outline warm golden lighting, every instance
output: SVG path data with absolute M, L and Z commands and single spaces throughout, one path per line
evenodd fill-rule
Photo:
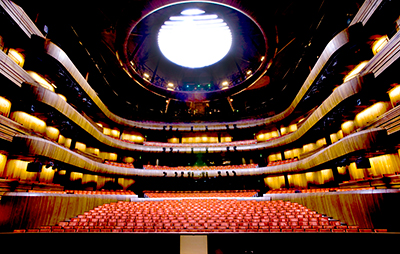
M 324 138 L 320 138 L 322 139 L 317 140 L 316 145 L 317 147 L 321 147 L 327 144 L 326 141 L 326 139 Z
M 110 136 L 111 136 L 111 129 L 106 127 L 103 127 L 103 134 Z
M 350 177 L 352 180 L 363 179 L 365 177 L 366 177 L 364 169 L 358 169 L 355 162 L 351 162 L 348 168 Z
M 344 81 L 345 82 L 346 82 L 357 76 L 358 73 L 365 67 L 368 62 L 369 61 L 364 61 L 359 64 L 345 76 Z
M 40 133 L 45 134 L 46 132 L 46 123 L 38 118 L 34 116 L 28 114 L 24 112 L 18 111 L 16 111 L 11 113 L 10 118 L 15 121 L 21 124 L 26 128 L 34 131 Z
M 182 138 L 181 142 L 189 144 L 190 143 L 218 143 L 218 138 L 217 134 L 188 134 L 187 136 L 183 137 Z M 221 142 L 231 142 L 232 138 L 230 137 L 221 137 Z M 168 142 L 175 143 L 179 143 L 179 139 L 177 138 L 172 138 L 168 140 Z
M 50 165 L 50 167 L 46 167 L 46 165 L 43 165 L 41 171 L 41 173 L 39 175 L 39 181 L 42 182 L 48 183 L 52 183 L 54 177 L 55 171 Z
M 279 189 L 284 187 L 285 185 L 285 181 L 284 176 L 277 176 L 275 177 L 268 177 L 264 178 L 265 185 L 269 187 L 271 189 Z
M 168 85 L 166 86 L 170 87 L 174 87 L 174 84 L 172 83 L 168 83 Z
M 287 134 L 288 132 L 287 127 L 281 127 L 280 130 L 281 135 Z
M 123 160 L 125 163 L 133 163 L 134 162 L 134 158 L 132 157 L 124 157 Z
M 398 153 L 396 154 L 387 154 L 370 158 L 369 159 L 371 166 L 370 172 L 371 172 L 373 176 L 378 177 L 382 176 L 385 174 L 395 174 L 400 172 L 400 158 Z
M 11 102 L 3 97 L 0 97 L 0 114 L 4 116 L 8 117 L 10 112 L 11 106 Z
M 65 141 L 64 146 L 68 148 L 70 148 L 72 143 L 72 139 L 70 138 L 66 138 Z
M 0 154 L 0 176 L 3 176 L 4 171 L 7 160 L 7 156 L 3 154 Z
M 59 134 L 60 133 L 58 129 L 53 127 L 46 127 L 46 136 L 51 139 L 51 140 L 56 141 L 58 140 Z
M 116 161 L 118 157 L 118 155 L 114 153 L 102 152 L 100 152 L 99 157 L 103 159 L 103 160 Z
M 332 143 L 334 143 L 338 141 L 338 138 L 336 133 L 332 133 L 334 134 L 330 134 L 330 138 Z
M 355 126 L 354 121 L 350 120 L 345 122 L 341 125 L 341 130 L 342 130 L 344 135 L 348 135 L 354 131 L 355 130 Z
M 385 113 L 389 108 L 390 110 L 391 106 L 388 102 L 377 102 L 368 108 L 357 114 L 354 121 L 356 126 L 359 127 L 363 127 L 376 120 L 376 118 Z
M 250 71 L 249 69 L 246 73 L 247 75 L 251 75 L 252 73 L 251 69 Z
M 265 56 L 262 56 L 260 59 L 260 61 L 264 61 L 265 60 Z
M 337 136 L 338 140 L 342 139 L 344 136 L 343 132 L 344 131 L 340 130 L 337 132 Z
M 281 153 L 273 153 L 275 154 L 270 154 L 268 157 L 268 162 L 272 162 L 282 160 L 282 157 Z
M 27 71 L 28 74 L 37 82 L 42 86 L 47 89 L 54 92 L 54 87 L 43 77 L 35 72 L 31 71 Z
M 317 145 L 314 143 L 310 143 L 303 146 L 303 153 L 311 152 L 312 151 L 316 149 L 317 149 Z
M 379 51 L 385 47 L 389 40 L 389 39 L 386 35 L 384 36 L 383 36 L 379 39 L 373 43 L 372 48 L 373 53 L 374 55 L 378 53 Z
M 397 106 L 400 101 L 400 86 L 398 85 L 396 86 L 388 92 L 391 102 L 393 107 Z
M 146 73 L 145 72 L 144 77 L 145 79 L 149 79 L 150 75 Z
M 131 141 L 129 142 L 142 143 L 144 141 L 144 137 L 141 134 L 137 133 L 124 133 L 121 135 L 121 139 L 124 140 Z
M 111 136 L 117 138 L 119 138 L 120 134 L 120 131 L 118 129 L 115 129 L 111 130 Z
M 98 177 L 97 175 L 85 174 L 82 177 L 82 184 L 86 184 L 92 182 L 97 183 L 97 177 Z
M 26 171 L 29 161 L 24 161 L 15 159 L 11 159 L 7 161 L 4 171 L 3 176 L 9 178 L 24 180 L 28 181 L 32 181 L 36 180 L 37 176 L 38 173 L 34 172 L 28 172 Z
M 71 172 L 70 177 L 70 181 L 76 181 L 82 179 L 83 175 L 83 173 L 73 172 Z
M 169 144 L 170 143 L 179 143 L 179 138 L 174 137 L 170 139 L 168 139 Z
M 16 63 L 21 67 L 23 67 L 24 63 L 25 60 L 23 55 L 21 53 L 14 49 L 9 49 L 8 56 Z
M 60 94 L 57 95 L 65 101 L 67 101 L 67 99 L 64 95 Z
M 97 148 L 90 147 L 86 147 L 86 152 L 94 155 L 99 156 L 100 152 L 101 151 Z
M 116 161 L 118 157 L 119 156 L 115 153 L 110 153 L 109 155 L 109 159 L 112 161 Z
M 76 142 L 75 146 L 75 150 L 76 149 L 80 151 L 85 152 L 86 150 L 86 144 L 80 142 Z
M 293 132 L 297 130 L 297 124 L 291 124 L 288 128 L 289 132 Z

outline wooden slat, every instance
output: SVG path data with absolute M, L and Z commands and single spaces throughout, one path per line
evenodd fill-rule
M 385 129 L 370 129 L 351 134 L 336 142 L 311 156 L 292 163 L 266 167 L 260 167 L 252 171 L 253 174 L 278 174 L 300 172 L 306 171 L 330 161 L 352 153 L 356 151 L 361 151 L 370 149 L 375 147 L 383 142 L 387 136 L 387 133 Z M 243 170 L 237 172 L 238 176 L 245 171 Z
M 38 228 L 43 225 L 55 225 L 59 222 L 74 217 L 98 206 L 107 203 L 121 201 L 129 201 L 130 197 L 126 197 L 117 195 L 108 195 L 101 197 L 86 195 L 52 194 L 43 194 L 39 195 L 34 193 L 6 193 L 2 197 L 0 204 L 0 227 L 1 231 L 13 231 L 10 229 L 21 228 Z
M 368 75 L 369 76 L 362 77 L 358 76 L 346 82 L 333 91 L 331 95 L 311 114 L 295 132 L 290 133 L 286 135 L 281 138 L 266 142 L 261 142 L 253 146 L 258 149 L 264 149 L 277 147 L 288 144 L 297 140 L 305 134 L 314 126 L 325 116 L 330 112 L 336 108 L 340 103 L 356 94 L 361 91 L 364 82 L 368 82 L 367 79 L 372 76 Z
M 24 84 L 23 87 L 27 94 L 32 94 L 36 100 L 40 101 L 54 108 L 67 117 L 99 141 L 105 144 L 115 148 L 134 151 L 140 151 L 163 152 L 162 147 L 158 147 L 146 146 L 129 143 L 104 135 L 93 123 L 88 120 L 55 93 L 40 86 Z M 356 77 L 337 88 L 303 123 L 298 130 L 283 137 L 269 142 L 262 142 L 254 145 L 238 146 L 236 150 L 240 151 L 272 148 L 281 146 L 296 141 L 309 131 L 314 126 L 326 115 L 345 100 L 358 93 L 361 89 L 363 84 L 367 77 Z M 225 147 L 210 149 L 214 152 L 225 151 Z
M 214 127 L 215 123 L 188 124 L 176 123 L 147 123 L 134 121 L 122 118 L 110 111 L 107 107 L 100 99 L 66 54 L 65 52 L 52 42 L 46 41 L 44 44 L 45 51 L 56 60 L 67 70 L 77 83 L 88 95 L 99 108 L 108 118 L 116 123 L 121 125 L 135 128 L 156 129 L 162 130 L 165 125 L 171 126 L 175 129 L 185 127 L 185 130 L 190 130 L 190 126 L 193 126 L 193 129 L 205 129 L 202 127 L 206 126 L 210 129 Z M 297 95 L 289 107 L 282 112 L 269 118 L 256 120 L 241 121 L 226 123 L 224 125 L 229 124 L 232 128 L 234 123 L 239 128 L 247 128 L 250 126 L 258 126 L 277 122 L 285 118 L 291 114 L 297 106 L 320 73 L 328 62 L 332 55 L 349 42 L 352 34 L 357 34 L 360 27 L 354 26 L 344 30 L 338 34 L 328 43 L 311 72 L 303 84 Z M 221 126 L 220 122 L 215 126 Z
M 20 87 L 23 82 L 26 82 L 35 83 L 35 82 L 31 76 L 21 67 L 10 58 L 2 51 L 0 51 L 0 74 L 1 74 L 7 78 L 15 84 Z
M 39 155 L 75 166 L 98 174 L 109 174 L 129 176 L 163 176 L 162 171 L 156 170 L 146 170 L 114 166 L 94 161 L 73 151 L 54 142 L 41 138 L 32 136 L 20 135 L 16 135 L 12 143 L 21 150 L 25 151 L 29 154 L 35 155 Z
M 399 228 L 399 223 L 397 219 L 397 202 L 394 201 L 400 198 L 400 190 L 365 190 L 363 191 L 335 192 L 307 193 L 264 195 L 266 196 L 270 196 L 272 200 L 281 200 L 296 202 L 320 213 L 333 217 L 333 218 L 344 222 L 348 225 L 357 225 L 361 228 L 381 228 L 385 226 L 388 227 Z
M 366 0 L 363 4 L 360 9 L 355 16 L 350 24 L 350 26 L 353 25 L 357 23 L 361 23 L 364 25 L 366 24 L 372 15 L 382 2 L 382 0 Z
M 385 129 L 369 129 L 349 135 L 337 142 L 311 156 L 299 161 L 281 165 L 248 169 L 234 169 L 237 175 L 281 174 L 286 173 L 302 172 L 313 168 L 319 165 L 352 153 L 356 151 L 362 151 L 374 148 L 387 137 L 387 133 Z M 52 159 L 76 166 L 94 173 L 103 174 L 114 174 L 128 176 L 163 176 L 163 170 L 152 170 L 125 168 L 100 163 L 89 159 L 51 141 L 37 137 L 21 135 L 17 135 L 14 139 L 13 143 L 22 150 L 26 151 L 30 154 L 39 155 Z M 218 176 L 217 170 L 208 170 L 209 177 Z M 171 172 L 167 177 L 173 177 L 175 172 Z
M 1 0 L 0 5 L 9 15 L 20 27 L 22 31 L 23 31 L 30 39 L 32 34 L 42 37 L 44 37 L 44 36 L 25 12 L 23 9 L 11 1 L 7 0 Z
M 393 63 L 399 59 L 400 55 L 400 31 L 398 31 L 389 41 L 367 64 L 360 72 L 360 75 L 363 75 L 367 73 L 374 73 L 375 77 L 377 77 L 389 67 Z

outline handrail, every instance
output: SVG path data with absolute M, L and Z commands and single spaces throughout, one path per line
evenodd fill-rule
M 387 133 L 385 129 L 370 129 L 349 135 L 337 142 L 313 155 L 304 159 L 291 163 L 274 166 L 262 167 L 247 169 L 238 169 L 230 170 L 235 172 L 238 176 L 243 175 L 251 175 L 274 174 L 292 173 L 303 172 L 328 162 L 358 151 L 367 150 L 375 147 L 380 144 L 385 137 L 387 137 Z M 29 154 L 33 154 L 45 157 L 75 166 L 94 173 L 103 174 L 111 174 L 127 176 L 164 176 L 164 170 L 151 170 L 119 167 L 97 162 L 83 156 L 54 142 L 36 137 L 18 134 L 14 138 L 13 142 L 17 147 L 21 148 Z M 198 171 L 199 172 L 207 172 L 209 177 L 218 176 L 218 172 L 215 170 Z M 175 175 L 173 170 L 169 170 L 167 177 L 174 177 Z
M 49 41 L 44 42 L 44 48 L 46 53 L 57 61 L 67 70 L 77 83 L 86 93 L 106 116 L 111 120 L 120 125 L 136 128 L 163 130 L 166 126 L 183 131 L 190 131 L 192 127 L 195 129 L 205 130 L 206 125 L 208 130 L 224 128 L 225 130 L 227 124 L 229 128 L 246 128 L 264 125 L 280 121 L 290 115 L 297 106 L 329 60 L 337 51 L 349 42 L 352 34 L 357 34 L 361 27 L 356 25 L 345 29 L 334 37 L 327 45 L 307 78 L 303 84 L 297 95 L 289 107 L 282 112 L 269 118 L 254 120 L 246 120 L 222 123 L 215 124 L 211 122 L 198 123 L 171 123 L 151 122 L 151 123 L 128 120 L 121 117 L 111 112 L 101 100 L 96 93 L 69 58 L 63 50 L 53 43 Z

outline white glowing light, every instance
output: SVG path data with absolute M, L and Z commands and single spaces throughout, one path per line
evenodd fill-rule
M 200 9 L 187 9 L 181 12 L 182 15 L 198 15 L 203 14 L 206 12 Z
M 204 10 L 196 9 L 188 9 L 181 12 L 181 16 L 173 16 L 161 26 L 158 36 L 158 44 L 161 51 L 166 58 L 178 65 L 191 68 L 199 68 L 211 65 L 222 59 L 230 50 L 232 43 L 232 35 L 230 29 L 223 19 L 214 14 L 205 14 Z

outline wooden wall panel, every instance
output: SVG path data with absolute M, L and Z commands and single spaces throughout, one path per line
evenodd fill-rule
M 375 148 L 379 143 L 384 141 L 387 136 L 386 130 L 382 129 L 371 129 L 358 132 L 348 136 L 320 151 L 304 159 L 291 163 L 274 166 L 254 168 L 252 169 L 235 169 L 237 175 L 284 174 L 285 173 L 302 172 L 356 151 L 367 150 L 371 148 Z M 128 176 L 163 176 L 163 170 L 151 170 L 128 168 L 113 166 L 93 161 L 66 148 L 54 142 L 31 136 L 20 135 L 16 135 L 13 142 L 20 151 L 25 153 L 39 155 L 79 167 L 98 174 L 114 174 Z M 217 170 L 208 170 L 209 177 L 217 176 Z M 174 176 L 173 172 L 167 176 Z
M 356 225 L 362 228 L 385 228 L 392 232 L 400 229 L 400 222 L 397 217 L 398 213 L 397 205 L 400 200 L 400 190 L 371 190 L 369 191 L 354 191 L 345 193 L 341 192 L 317 193 L 278 194 L 266 195 L 273 200 L 280 200 L 296 202 L 320 213 L 341 221 L 349 225 Z M 128 197 L 112 195 L 105 196 L 75 195 L 68 194 L 62 195 L 43 195 L 9 193 L 2 197 L 0 204 L 0 231 L 9 231 L 20 228 L 37 228 L 43 225 L 52 225 L 83 213 L 100 205 L 107 203 L 121 201 L 129 201 Z
M 15 135 L 13 143 L 20 151 L 28 154 L 39 155 L 62 162 L 99 174 L 111 174 L 129 176 L 163 176 L 162 170 L 147 170 L 114 166 L 91 160 L 77 153 L 54 142 L 37 137 L 21 135 Z
M 193 123 L 189 124 L 175 123 L 152 123 L 150 124 L 132 121 L 121 117 L 111 112 L 94 91 L 63 50 L 53 43 L 47 40 L 44 44 L 44 48 L 48 55 L 52 56 L 56 60 L 67 70 L 77 83 L 88 95 L 104 114 L 111 120 L 121 125 L 135 128 L 158 129 L 162 130 L 165 125 L 171 126 L 175 129 L 181 129 L 186 126 L 185 130 L 190 130 L 191 126 L 192 126 L 196 129 L 204 130 L 205 126 L 212 128 L 215 123 L 205 123 L 197 124 Z M 333 55 L 341 48 L 348 43 L 353 35 L 359 33 L 361 25 L 354 25 L 353 27 L 347 28 L 338 34 L 328 43 L 300 90 L 291 104 L 287 109 L 280 113 L 271 117 L 264 119 L 233 122 L 227 123 L 230 125 L 236 124 L 237 128 L 249 128 L 247 127 L 273 123 L 281 120 L 290 115 L 297 106 L 320 73 Z
M 396 230 L 400 230 L 400 222 L 398 219 L 398 210 L 397 205 L 400 200 L 400 190 L 391 190 L 354 191 L 343 193 L 332 192 L 326 193 L 311 193 L 305 194 L 301 193 L 291 194 L 282 194 L 264 195 L 271 197 L 272 200 L 282 200 L 296 202 L 305 206 L 310 209 L 317 211 L 319 213 L 324 214 L 346 223 L 348 225 L 357 225 L 361 228 L 383 228 Z
M 83 195 L 61 194 L 57 195 L 51 194 L 46 195 L 44 194 L 36 194 L 6 193 L 2 198 L 0 202 L 0 231 L 12 231 L 12 229 L 25 228 L 37 228 L 43 225 L 54 225 L 60 222 L 83 213 L 103 204 L 120 201 L 130 201 L 129 197 L 114 195 L 106 195 L 102 197 L 97 196 Z

